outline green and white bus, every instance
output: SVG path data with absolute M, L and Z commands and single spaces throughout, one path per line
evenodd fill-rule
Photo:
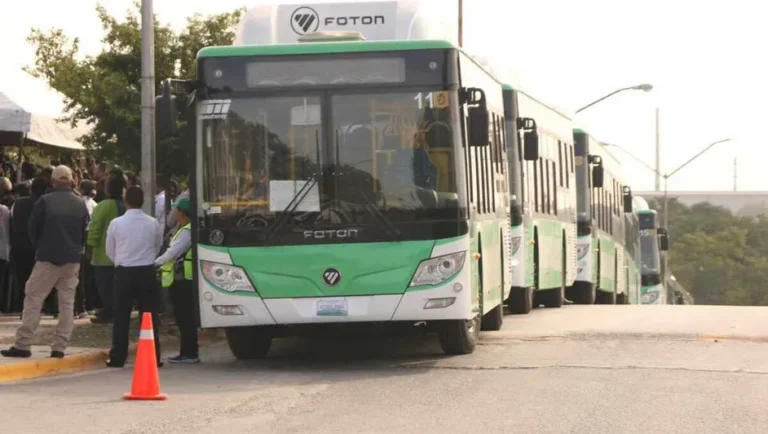
M 632 195 L 623 178 L 620 164 L 603 146 L 583 130 L 575 129 L 574 133 L 578 206 L 578 273 L 576 281 L 569 291 L 569 299 L 578 304 L 628 304 L 632 292 L 636 292 L 638 278 L 632 220 L 626 218 L 626 213 L 632 213 Z
M 434 327 L 446 354 L 472 353 L 481 329 L 498 330 L 503 322 L 503 301 L 508 299 L 511 283 L 509 193 L 505 109 L 501 84 L 454 44 L 437 40 L 397 41 L 364 41 L 352 34 L 321 33 L 308 36 L 299 43 L 205 48 L 198 53 L 196 81 L 177 84 L 191 93 L 189 121 L 194 124 L 192 194 L 196 215 L 193 220 L 194 256 L 202 328 L 224 328 L 231 350 L 240 360 L 266 357 L 273 337 L 293 326 L 327 323 L 422 323 Z M 540 213 L 562 216 L 562 222 L 534 217 L 532 226 L 540 257 L 571 260 L 564 252 L 568 236 L 571 199 L 554 194 L 564 175 L 557 176 L 557 138 L 565 142 L 562 132 L 544 144 L 547 176 L 535 171 L 542 181 L 528 184 L 529 202 Z M 174 107 L 170 81 L 158 101 L 158 117 L 170 119 Z M 559 267 L 540 271 L 543 288 L 560 287 L 565 278 Z M 159 131 L 171 127 L 170 123 L 157 121 Z M 532 146 L 537 141 L 535 129 L 528 134 Z
M 668 242 L 665 230 L 658 225 L 657 211 L 645 208 L 636 211 L 639 223 L 641 248 L 641 293 L 640 304 L 671 304 L 672 300 L 666 290 L 662 261 L 662 254 L 666 251 Z
M 558 308 L 564 304 L 565 290 L 573 284 L 576 277 L 576 185 L 571 121 L 568 117 L 506 84 L 504 88 L 504 100 L 507 125 L 507 154 L 510 175 L 508 179 L 511 203 L 512 248 L 511 252 L 512 286 L 507 304 L 512 314 L 526 314 L 536 305 Z

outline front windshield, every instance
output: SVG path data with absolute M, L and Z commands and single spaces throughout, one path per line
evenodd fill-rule
M 454 150 L 454 136 L 447 92 L 415 92 L 406 94 L 400 94 L 336 95 L 331 100 L 335 147 L 333 151 L 339 167 L 337 193 L 339 199 L 352 203 L 371 202 L 384 214 L 394 220 L 425 219 L 456 219 L 459 211 Z
M 644 275 L 660 275 L 660 261 L 658 237 L 656 230 L 644 229 L 641 232 L 641 260 L 642 266 L 641 273 Z
M 448 92 L 415 92 L 406 94 L 381 93 L 360 95 L 306 96 L 231 99 L 223 102 L 205 101 L 201 104 L 202 207 L 209 226 L 267 229 L 287 210 L 293 209 L 288 223 L 293 226 L 309 227 L 348 224 L 381 224 L 383 216 L 387 225 L 412 221 L 455 219 L 459 216 L 460 202 L 457 192 L 454 144 L 456 140 Z M 226 104 L 226 110 L 219 108 L 207 109 L 212 104 Z M 312 186 L 297 197 L 305 183 Z M 325 119 L 328 111 L 333 125 Z
M 280 98 L 232 99 L 226 113 L 202 119 L 202 145 L 203 179 L 202 188 L 203 210 L 208 217 L 214 220 L 226 220 L 229 225 L 240 227 L 267 227 L 275 212 L 284 210 L 295 194 L 319 169 L 323 163 L 322 154 L 323 141 L 319 109 L 320 97 L 284 97 Z M 309 195 L 297 210 L 317 208 L 318 198 L 317 194 Z M 205 105 L 213 105 L 206 101 L 200 111 L 205 114 Z M 313 190 L 317 191 L 322 186 L 316 186 Z

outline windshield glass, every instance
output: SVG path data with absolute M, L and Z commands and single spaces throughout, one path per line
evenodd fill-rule
M 335 196 L 348 204 L 372 203 L 383 214 L 395 221 L 417 219 L 456 219 L 459 212 L 459 200 L 457 192 L 453 125 L 447 92 L 415 92 L 404 94 L 336 95 L 331 99 L 336 162 L 339 166 Z M 371 217 L 357 213 L 356 221 Z
M 455 219 L 459 217 L 460 203 L 457 191 L 454 143 L 458 140 L 451 113 L 449 92 L 427 92 L 402 94 L 384 94 L 251 98 L 203 101 L 200 108 L 202 159 L 201 203 L 209 227 L 273 229 L 286 210 L 293 210 L 285 224 L 306 229 L 318 229 L 345 224 L 386 226 L 413 221 Z M 329 106 L 332 123 L 324 119 Z M 312 188 L 301 190 L 308 182 Z
M 202 119 L 202 144 L 203 180 L 202 189 L 203 208 L 208 217 L 215 220 L 227 220 L 228 224 L 240 227 L 266 227 L 277 212 L 283 211 L 301 188 L 321 168 L 323 142 L 320 113 L 320 97 L 285 97 L 279 98 L 233 99 L 225 112 Z M 319 190 L 323 186 L 315 185 L 296 210 L 316 210 L 319 206 Z M 214 102 L 206 101 L 201 109 L 202 114 Z
M 642 265 L 641 274 L 660 274 L 660 262 L 658 238 L 656 230 L 643 229 L 641 232 L 641 259 Z

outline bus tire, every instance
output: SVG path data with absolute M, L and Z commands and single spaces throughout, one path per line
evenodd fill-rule
M 235 358 L 239 360 L 253 360 L 264 359 L 268 355 L 271 345 L 273 337 L 272 330 L 266 327 L 253 326 L 255 327 L 232 327 L 224 329 L 228 345 Z
M 627 295 L 623 293 L 624 294 L 618 294 L 616 298 L 616 304 L 620 305 L 624 305 L 628 304 L 627 301 Z
M 529 314 L 533 307 L 534 291 L 533 287 L 524 288 L 518 287 L 512 287 L 510 293 L 509 297 L 507 300 L 507 305 L 511 314 Z
M 503 324 L 504 316 L 503 308 L 503 304 L 500 303 L 483 316 L 481 324 L 481 330 L 486 331 L 497 331 L 501 329 Z
M 564 302 L 564 291 L 561 287 L 557 289 L 551 289 L 537 292 L 537 294 L 541 303 L 547 308 L 559 308 L 563 306 Z
M 570 289 L 568 298 L 576 304 L 583 305 L 590 305 L 595 304 L 596 294 L 595 286 L 592 282 L 576 281 Z
M 597 291 L 596 304 L 607 305 L 616 305 L 616 293 L 612 291 L 610 292 L 601 291 Z
M 449 355 L 462 355 L 469 354 L 473 352 L 479 339 L 480 331 L 480 321 L 478 316 L 471 320 L 451 320 L 442 322 L 439 327 L 439 341 L 444 352 Z

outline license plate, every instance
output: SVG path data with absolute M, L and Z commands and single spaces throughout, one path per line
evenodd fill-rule
M 317 316 L 348 316 L 348 304 L 346 299 L 332 299 L 328 300 L 317 300 Z

